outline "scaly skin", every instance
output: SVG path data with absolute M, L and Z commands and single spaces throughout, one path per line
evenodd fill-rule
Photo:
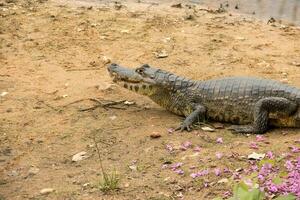
M 300 89 L 292 86 L 286 85 L 276 81 L 258 78 L 244 77 L 232 77 L 203 81 L 193 81 L 189 79 L 175 75 L 166 71 L 150 67 L 148 64 L 135 69 L 124 68 L 116 64 L 112 64 L 107 68 L 115 82 L 130 90 L 134 91 L 140 94 L 148 96 L 155 102 L 166 109 L 176 114 L 185 116 L 186 118 L 178 129 L 183 130 L 189 130 L 193 122 L 204 118 L 222 122 L 229 122 L 240 126 L 232 126 L 230 129 L 235 132 L 246 133 L 263 133 L 268 130 L 269 126 L 282 127 L 300 127 Z

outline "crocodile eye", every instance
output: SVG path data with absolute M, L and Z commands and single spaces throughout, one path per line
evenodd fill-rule
M 135 71 L 140 74 L 143 74 L 144 70 L 143 68 L 137 68 Z

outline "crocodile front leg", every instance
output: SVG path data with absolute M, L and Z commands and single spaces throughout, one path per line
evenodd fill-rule
M 205 107 L 201 105 L 197 105 L 196 107 L 195 105 L 195 110 L 188 116 L 186 118 L 179 127 L 174 130 L 178 131 L 177 130 L 183 131 L 185 130 L 189 131 L 191 130 L 191 126 L 196 120 L 200 118 L 204 118 L 205 117 L 206 109 Z
M 295 112 L 297 108 L 297 104 L 292 102 L 289 100 L 284 98 L 278 97 L 267 97 L 269 98 L 264 98 L 259 100 L 255 105 L 254 110 L 254 121 L 252 125 L 236 125 L 229 127 L 229 130 L 232 130 L 233 132 L 242 133 L 250 133 L 261 134 L 267 131 L 268 129 L 268 125 L 269 113 L 272 112 L 279 112 L 288 115 L 290 115 Z

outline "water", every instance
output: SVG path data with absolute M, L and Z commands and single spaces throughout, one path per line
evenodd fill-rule
M 223 7 L 228 10 L 231 11 L 253 15 L 253 14 L 257 17 L 264 20 L 272 17 L 278 20 L 282 20 L 287 22 L 291 22 L 295 24 L 300 25 L 300 0 L 227 0 L 229 1 L 223 0 L 189 0 L 189 2 L 206 6 L 218 7 L 222 4 Z M 225 6 L 228 5 L 228 7 Z
M 183 1 L 175 0 L 67 0 L 70 2 L 79 3 L 82 5 L 87 5 L 104 4 L 116 2 L 127 3 L 132 2 L 137 3 L 137 2 L 149 4 L 173 4 L 181 2 L 183 3 L 196 4 L 216 9 L 220 7 L 221 4 L 227 11 L 252 15 L 260 19 L 268 20 L 272 17 L 277 20 L 282 20 L 285 22 L 292 23 L 300 26 L 300 0 L 181 0 Z

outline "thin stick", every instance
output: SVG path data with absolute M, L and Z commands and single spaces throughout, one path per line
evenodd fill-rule
M 41 103 L 46 106 L 58 112 L 61 112 L 63 110 L 61 109 L 56 108 L 51 105 L 50 105 L 42 100 L 38 100 L 38 103 Z
M 97 104 L 100 104 L 92 107 L 81 109 L 79 110 L 82 111 L 86 111 L 93 110 L 99 107 L 107 108 L 106 107 L 117 109 L 124 109 L 126 108 L 116 107 L 113 105 L 117 105 L 125 102 L 126 100 L 115 101 L 106 103 L 104 103 L 97 99 L 90 98 L 89 100 L 99 103 Z
M 93 134 L 93 140 L 95 145 L 96 151 L 97 152 L 100 165 L 103 177 L 106 175 L 104 171 L 104 169 L 101 156 L 100 150 L 98 146 L 98 144 L 96 140 L 96 136 L 97 135 Z
M 102 70 L 98 68 L 82 68 L 80 69 L 68 69 L 65 71 L 87 71 L 98 70 Z

